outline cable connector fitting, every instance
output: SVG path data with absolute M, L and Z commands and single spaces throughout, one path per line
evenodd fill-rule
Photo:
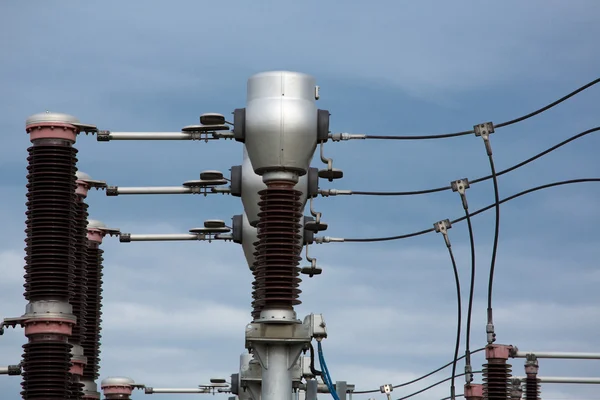
M 322 237 L 315 237 L 314 239 L 315 243 L 319 244 L 337 242 L 343 242 L 345 241 L 344 238 L 338 238 L 326 236 Z
M 537 375 L 539 370 L 539 367 L 538 360 L 535 354 L 527 354 L 526 356 L 525 369 L 525 373 L 528 375 Z
M 353 194 L 351 190 L 328 189 L 327 189 L 319 189 L 319 194 L 324 197 L 334 196 L 341 195 L 349 195 Z
M 330 133 L 329 138 L 331 138 L 333 142 L 345 141 L 353 139 L 366 139 L 366 135 L 364 134 L 359 134 L 339 133 L 334 133 L 336 134 L 331 134 Z
M 465 379 L 465 383 L 468 385 L 469 384 L 473 381 L 474 377 L 472 371 L 472 366 L 470 365 L 466 365 L 464 369 L 465 373 L 464 375 Z
M 451 187 L 453 192 L 458 192 L 460 195 L 464 209 L 466 210 L 468 209 L 468 205 L 466 197 L 466 189 L 470 188 L 470 186 L 469 182 L 467 178 L 461 178 L 463 179 L 456 180 L 452 182 L 451 183 Z
M 450 248 L 451 244 L 449 239 L 447 230 L 451 228 L 451 223 L 449 219 L 445 219 L 437 222 L 433 224 L 434 226 L 435 232 L 440 233 L 444 236 L 444 239 L 447 247 Z
M 479 124 L 475 125 L 473 129 L 475 136 L 481 136 L 485 143 L 486 149 L 488 156 L 492 155 L 491 145 L 489 141 L 489 135 L 495 132 L 493 122 L 486 122 Z
M 98 130 L 96 136 L 97 141 L 102 142 L 106 142 L 110 141 L 110 131 L 106 130 Z
M 389 400 L 391 400 L 391 393 L 393 390 L 393 385 L 391 384 L 386 384 L 381 386 L 380 387 L 380 392 L 386 394 L 388 399 Z
M 496 335 L 494 325 L 493 323 L 489 323 L 486 325 L 487 343 L 490 344 L 491 344 L 495 342 L 496 340 Z

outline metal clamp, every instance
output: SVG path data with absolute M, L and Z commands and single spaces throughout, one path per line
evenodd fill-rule
M 492 151 L 491 146 L 489 140 L 489 135 L 495 132 L 494 128 L 494 124 L 491 122 L 486 122 L 475 125 L 473 129 L 475 136 L 482 137 L 485 143 L 486 149 L 488 156 L 492 156 Z
M 466 197 L 466 189 L 470 188 L 470 186 L 469 182 L 467 178 L 461 178 L 463 179 L 456 180 L 452 182 L 451 183 L 451 187 L 453 192 L 458 192 L 461 198 L 464 209 L 466 210 L 468 209 L 468 205 Z
M 443 236 L 447 247 L 451 247 L 450 241 L 449 239 L 447 230 L 451 228 L 451 223 L 449 219 L 445 219 L 434 223 L 434 228 L 436 233 L 442 233 Z

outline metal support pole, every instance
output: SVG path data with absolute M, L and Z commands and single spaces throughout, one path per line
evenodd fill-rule
M 549 377 L 544 377 L 538 376 L 537 378 L 543 383 L 555 383 L 578 384 L 600 384 L 600 377 L 553 377 L 547 376 Z M 515 378 L 520 380 L 525 381 L 527 377 L 520 376 Z
M 146 241 L 174 241 L 197 240 L 203 240 L 204 236 L 203 235 L 187 233 L 181 234 L 121 234 L 120 242 Z
M 127 195 L 150 194 L 189 194 L 200 193 L 200 187 L 173 186 L 141 187 L 122 187 L 116 186 L 114 187 L 109 187 L 108 189 L 113 191 L 114 195 Z
M 167 394 L 165 393 L 174 394 L 192 394 L 205 393 L 209 393 L 208 389 L 202 388 L 151 388 L 149 387 L 145 389 L 145 394 Z
M 529 354 L 534 354 L 538 358 L 567 359 L 585 359 L 600 360 L 600 353 L 576 352 L 545 352 L 523 351 L 518 350 L 513 354 L 510 355 L 514 358 L 525 358 Z
M 309 379 L 311 380 L 307 380 L 306 387 L 306 391 L 305 400 L 317 400 L 318 385 L 318 381 L 315 379 Z

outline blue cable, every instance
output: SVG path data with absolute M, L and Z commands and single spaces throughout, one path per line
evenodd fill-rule
M 340 400 L 336 390 L 333 385 L 331 377 L 324 358 L 321 341 L 317 341 L 318 349 L 319 362 L 323 373 L 322 376 L 324 382 L 328 388 L 334 400 Z

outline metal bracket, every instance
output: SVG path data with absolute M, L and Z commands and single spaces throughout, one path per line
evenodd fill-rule
M 451 223 L 449 219 L 445 219 L 434 223 L 434 228 L 436 233 L 442 233 L 443 236 L 447 247 L 451 247 L 450 241 L 449 239 L 447 230 L 451 228 Z
M 495 132 L 493 122 L 486 122 L 479 124 L 475 125 L 473 129 L 475 136 L 481 136 L 485 143 L 486 149 L 488 156 L 492 156 L 492 151 L 491 146 L 489 140 L 489 135 Z
M 463 179 L 456 180 L 452 182 L 451 183 L 451 187 L 453 192 L 458 192 L 460 195 L 463 205 L 464 209 L 466 210 L 468 209 L 468 205 L 466 197 L 466 191 L 470 186 L 469 182 L 467 178 L 461 178 Z

